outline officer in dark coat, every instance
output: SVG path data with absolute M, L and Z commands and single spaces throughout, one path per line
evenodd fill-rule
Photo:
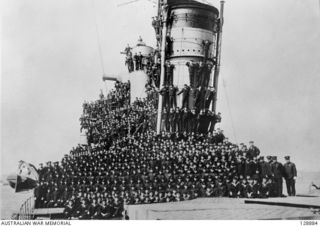
M 275 185 L 275 196 L 280 197 L 284 196 L 283 195 L 283 171 L 283 165 L 279 162 L 277 160 L 277 156 L 273 156 L 273 161 L 271 165 L 271 169 Z
M 296 194 L 295 185 L 295 181 L 297 176 L 297 172 L 295 164 L 290 161 L 290 156 L 286 156 L 284 157 L 286 162 L 284 165 L 284 178 L 285 178 L 288 195 L 289 196 L 295 196 Z

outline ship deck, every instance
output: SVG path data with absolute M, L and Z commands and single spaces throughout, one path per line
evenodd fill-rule
M 130 219 L 151 220 L 223 220 L 279 220 L 316 219 L 320 219 L 320 214 L 313 213 L 313 208 L 317 209 L 320 208 L 320 197 L 288 197 L 286 198 L 252 199 L 214 198 L 200 198 L 193 200 L 180 202 L 140 205 L 129 205 L 127 208 Z

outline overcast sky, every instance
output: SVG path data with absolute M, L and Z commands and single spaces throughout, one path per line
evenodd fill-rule
M 120 55 L 126 44 L 134 45 L 140 34 L 149 45 L 155 44 L 151 19 L 156 9 L 151 2 L 146 0 L 120 7 L 116 4 L 125 1 L 95 0 L 95 10 L 91 0 L 2 0 L 2 16 L 1 129 L 1 167 L 3 174 L 15 171 L 18 161 L 23 160 L 36 164 L 50 160 L 58 160 L 80 141 L 79 124 L 83 100 L 96 100 L 101 88 L 105 88 L 101 81 L 102 72 L 98 50 L 95 17 L 100 35 L 104 69 L 107 74 L 118 74 L 126 71 L 124 64 L 124 56 Z M 223 114 L 223 121 L 220 126 L 232 142 L 246 142 L 253 139 L 264 155 L 277 155 L 282 162 L 284 155 L 291 155 L 299 170 L 320 171 L 320 90 L 320 12 L 318 0 L 227 0 L 225 7 L 225 20 L 222 47 L 222 64 L 217 108 Z M 228 95 L 230 110 L 227 104 Z

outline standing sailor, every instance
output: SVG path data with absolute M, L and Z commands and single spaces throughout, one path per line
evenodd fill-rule
M 185 84 L 183 89 L 182 89 L 176 94 L 179 95 L 182 93 L 182 107 L 180 108 L 186 108 L 184 107 L 188 108 L 189 107 L 188 103 L 189 99 L 188 101 L 190 91 L 190 87 L 186 84 Z
M 297 176 L 297 172 L 295 164 L 290 161 L 290 156 L 286 156 L 284 157 L 286 162 L 284 165 L 284 178 L 285 178 L 288 195 L 289 196 L 295 196 L 296 194 L 295 185 L 295 181 Z
M 214 88 L 212 87 L 210 87 L 206 90 L 204 100 L 205 104 L 204 102 L 205 109 L 209 109 L 210 105 L 212 101 L 213 99 L 214 101 L 215 93 L 216 93 Z
M 283 195 L 283 165 L 279 162 L 277 162 L 277 156 L 274 156 L 273 159 L 273 161 L 271 165 L 271 170 L 273 175 L 275 186 L 275 196 L 278 197 L 282 197 Z

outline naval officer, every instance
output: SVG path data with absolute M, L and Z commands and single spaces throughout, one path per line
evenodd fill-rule
M 295 164 L 290 161 L 290 156 L 285 156 L 284 172 L 284 176 L 286 183 L 287 190 L 288 196 L 294 196 L 296 195 L 295 186 L 295 181 L 297 176 L 297 172 Z

